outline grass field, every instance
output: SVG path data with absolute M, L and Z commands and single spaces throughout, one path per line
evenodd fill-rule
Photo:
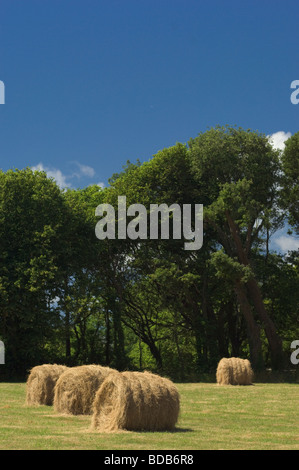
M 176 432 L 155 433 L 151 432 L 126 432 L 102 434 L 90 430 L 91 416 L 67 416 L 57 415 L 52 408 L 47 406 L 29 407 L 25 405 L 26 384 L 22 383 L 0 383 L 0 450 L 31 450 L 69 450 L 73 449 L 94 450 L 194 450 L 234 449 L 271 450 L 277 449 L 299 450 L 299 384 L 266 384 L 258 383 L 252 386 L 242 387 L 226 386 L 222 387 L 209 383 L 177 384 L 181 398 L 181 412 Z

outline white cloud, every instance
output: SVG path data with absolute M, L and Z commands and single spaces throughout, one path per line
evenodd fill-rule
M 283 150 L 285 146 L 285 141 L 292 136 L 290 132 L 279 131 L 277 132 L 267 136 L 272 146 L 276 149 Z
M 50 178 L 52 177 L 56 182 L 58 186 L 62 189 L 71 186 L 71 184 L 66 181 L 68 177 L 61 172 L 61 170 L 53 168 L 51 169 L 47 167 L 45 167 L 41 162 L 37 165 L 30 168 L 34 171 L 42 171 L 46 172 L 47 176 Z
M 87 165 L 83 165 L 77 162 L 76 163 L 80 170 L 80 174 L 77 176 L 79 177 L 83 175 L 83 176 L 92 177 L 95 175 L 95 170 L 91 167 Z
M 282 252 L 285 252 L 299 249 L 299 239 L 290 236 L 283 235 L 275 239 L 273 239 L 273 242 L 280 248 Z
M 80 164 L 79 162 L 70 162 L 74 165 L 75 164 L 79 167 L 79 171 L 75 171 L 67 175 L 63 174 L 61 170 L 56 168 L 43 166 L 45 165 L 41 161 L 38 165 L 31 167 L 33 171 L 42 171 L 46 172 L 47 176 L 53 178 L 61 189 L 65 188 L 69 188 L 73 187 L 72 181 L 75 179 L 86 178 L 93 178 L 96 174 L 95 170 L 91 167 L 87 165 Z M 106 185 L 102 182 L 99 182 L 98 184 L 102 189 Z
M 72 161 L 71 163 L 77 165 L 79 169 L 78 171 L 75 171 L 66 175 L 62 173 L 62 171 L 57 168 L 47 167 L 41 162 L 37 165 L 30 167 L 34 171 L 44 171 L 49 178 L 53 178 L 61 189 L 67 188 L 71 188 L 76 187 L 77 184 L 72 182 L 81 178 L 93 178 L 96 173 L 94 169 L 90 166 L 86 165 L 82 165 L 81 163 Z M 98 183 L 96 183 L 99 187 L 103 189 L 106 185 L 101 181 Z

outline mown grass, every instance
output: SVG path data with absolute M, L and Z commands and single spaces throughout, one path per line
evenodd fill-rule
M 126 432 L 103 434 L 90 430 L 91 416 L 65 416 L 56 414 L 53 408 L 45 406 L 31 407 L 25 405 L 26 384 L 22 383 L 0 383 L 0 450 L 47 450 L 70 450 L 74 449 L 91 450 L 180 450 L 248 449 L 257 450 L 299 449 L 299 384 L 265 384 L 257 383 L 252 386 L 242 387 L 227 386 L 223 387 L 210 383 L 177 384 L 181 398 L 181 411 L 176 431 L 163 433 L 143 432 Z

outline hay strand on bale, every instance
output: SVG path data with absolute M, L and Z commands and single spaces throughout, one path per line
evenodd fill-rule
M 253 371 L 250 363 L 248 359 L 242 359 L 234 357 L 229 358 L 222 358 L 219 363 L 217 368 L 216 375 L 216 380 L 219 385 L 251 385 L 253 380 Z
M 97 365 L 84 365 L 71 368 L 61 375 L 55 386 L 54 395 L 54 408 L 56 412 L 66 414 L 80 415 L 81 414 L 87 415 L 92 413 L 92 406 L 96 392 L 106 377 L 114 371 L 114 369 Z
M 65 365 L 51 364 L 43 364 L 32 368 L 29 374 L 26 385 L 26 405 L 46 405 L 50 406 L 53 405 L 54 393 L 54 389 L 55 385 L 61 374 L 68 369 Z
M 180 405 L 179 394 L 176 387 L 170 380 L 148 372 L 120 372 L 107 377 L 97 392 L 94 402 L 94 410 L 92 420 L 92 428 L 100 432 L 111 432 L 120 430 L 143 431 L 170 431 L 174 429 L 178 418 Z

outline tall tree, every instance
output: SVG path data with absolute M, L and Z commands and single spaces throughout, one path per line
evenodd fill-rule
M 281 197 L 282 206 L 288 211 L 290 224 L 295 227 L 294 228 L 299 235 L 299 132 L 297 132 L 286 141 L 284 150 L 282 154 L 282 164 L 284 175 L 282 179 L 283 183 L 283 187 L 281 192 L 282 198 Z
M 258 325 L 251 307 L 251 301 L 254 306 L 255 311 L 264 328 L 269 345 L 273 367 L 279 367 L 282 362 L 282 343 L 272 319 L 266 309 L 251 261 L 253 248 L 257 245 L 265 227 L 279 222 L 279 216 L 276 205 L 277 189 L 279 174 L 279 163 L 278 154 L 271 146 L 265 136 L 254 131 L 233 128 L 228 126 L 224 127 L 219 126 L 200 134 L 189 142 L 192 166 L 205 209 L 204 216 L 205 222 L 216 231 L 218 243 L 223 247 L 227 260 L 231 264 L 237 262 L 241 267 L 250 270 L 250 276 L 245 277 L 234 277 L 235 286 L 251 340 L 253 360 L 257 368 L 261 363 L 261 344 Z
M 57 293 L 58 284 L 57 280 L 59 269 L 61 251 L 64 246 L 64 235 L 65 207 L 61 192 L 57 185 L 43 173 L 26 169 L 4 172 L 0 172 L 0 331 L 6 347 L 7 357 L 6 367 L 12 373 L 24 373 L 30 366 L 43 360 L 45 343 L 50 340 L 54 328 L 58 326 L 59 320 L 52 306 L 53 301 Z

